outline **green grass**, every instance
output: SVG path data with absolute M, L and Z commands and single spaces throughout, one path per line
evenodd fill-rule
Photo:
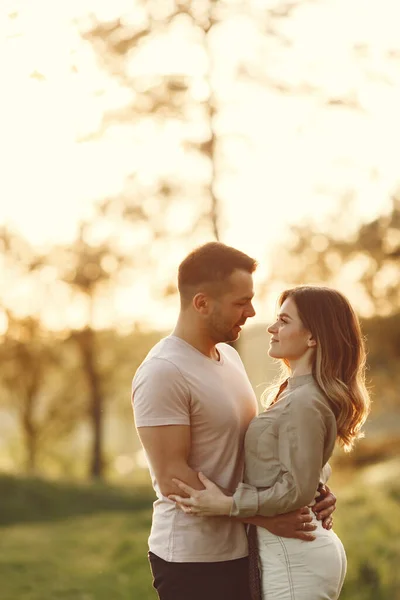
M 146 556 L 151 514 L 152 491 L 142 487 L 135 491 L 107 486 L 59 483 L 30 479 L 0 477 L 0 599 L 6 600 L 156 600 L 157 596 L 151 586 L 151 579 Z M 339 499 L 335 522 L 335 529 L 345 544 L 349 563 L 349 569 L 341 600 L 400 600 L 400 468 L 398 462 L 387 466 L 386 473 L 381 466 L 334 478 L 331 484 Z
M 152 589 L 150 575 L 146 557 L 147 541 L 151 517 L 152 491 L 141 489 L 135 493 L 122 489 L 100 486 L 62 484 L 37 480 L 20 480 L 8 477 L 0 479 L 0 511 L 2 526 L 0 530 L 0 600 L 156 600 L 156 594 Z

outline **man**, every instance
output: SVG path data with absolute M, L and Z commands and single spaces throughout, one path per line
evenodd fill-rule
M 135 374 L 132 398 L 137 430 L 148 459 L 154 487 L 158 499 L 154 504 L 153 520 L 149 543 L 149 556 L 156 589 L 161 600 L 249 600 L 247 544 L 244 522 L 260 525 L 277 535 L 312 540 L 313 527 L 308 508 L 271 518 L 257 517 L 241 520 L 223 517 L 204 518 L 191 516 L 179 510 L 167 497 L 180 491 L 171 480 L 176 477 L 197 489 L 204 488 L 196 474 L 201 471 L 222 488 L 232 493 L 242 479 L 244 435 L 250 422 L 257 412 L 257 402 L 239 355 L 227 342 L 237 340 L 247 319 L 256 315 L 251 301 L 254 295 L 252 275 L 257 265 L 256 261 L 237 249 L 213 242 L 197 248 L 184 259 L 179 268 L 178 280 L 181 308 L 177 324 L 172 334 L 159 342 L 150 352 Z M 329 494 L 319 505 L 320 517 L 329 519 L 335 507 L 335 496 Z

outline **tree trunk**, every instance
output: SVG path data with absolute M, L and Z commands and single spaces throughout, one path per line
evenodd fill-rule
M 34 410 L 36 403 L 37 394 L 39 387 L 40 370 L 38 366 L 33 373 L 31 378 L 27 376 L 26 386 L 23 393 L 24 397 L 24 400 L 22 416 L 22 425 L 25 442 L 25 452 L 26 450 L 25 465 L 26 471 L 29 475 L 33 475 L 36 470 L 37 444 L 38 436 L 38 432 L 34 417 Z
M 214 110 L 210 105 L 210 110 L 209 112 L 210 116 L 211 132 L 211 152 L 212 176 L 210 184 L 211 207 L 210 212 L 210 217 L 212 226 L 213 234 L 216 240 L 220 242 L 220 229 L 219 225 L 220 209 L 220 202 L 216 195 L 215 191 L 216 173 L 216 164 L 215 166 L 216 158 L 215 154 L 216 142 L 216 136 L 213 127 L 213 122 Z
M 32 407 L 33 409 L 33 397 L 28 397 L 26 400 L 25 408 L 22 421 L 26 452 L 25 465 L 26 471 L 29 475 L 33 475 L 36 470 L 37 442 L 37 432 L 33 420 Z
M 95 366 L 95 335 L 92 328 L 88 327 L 78 334 L 78 342 L 83 360 L 84 371 L 88 385 L 89 395 L 89 414 L 92 430 L 92 445 L 89 469 L 89 474 L 91 478 L 102 479 L 104 470 L 103 447 L 103 397 L 101 391 L 100 378 Z

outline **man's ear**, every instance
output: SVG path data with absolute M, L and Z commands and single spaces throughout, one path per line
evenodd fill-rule
M 208 298 L 205 294 L 200 292 L 193 297 L 193 305 L 195 309 L 199 312 L 203 314 L 207 313 L 209 307 L 209 303 Z

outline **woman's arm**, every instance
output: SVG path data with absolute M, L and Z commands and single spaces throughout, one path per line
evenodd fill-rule
M 322 404 L 319 400 L 294 398 L 290 404 L 287 413 L 280 424 L 279 433 L 279 457 L 282 467 L 282 476 L 272 487 L 263 490 L 247 484 L 240 484 L 232 497 L 225 496 L 218 487 L 202 475 L 198 475 L 206 490 L 199 492 L 191 489 L 181 481 L 174 482 L 191 497 L 186 499 L 176 496 L 170 497 L 180 504 L 181 508 L 187 512 L 203 516 L 226 515 L 244 517 L 251 517 L 255 515 L 270 516 L 288 512 L 309 504 L 313 499 L 318 486 L 325 450 L 325 441 L 327 429 L 323 413 L 321 409 Z

